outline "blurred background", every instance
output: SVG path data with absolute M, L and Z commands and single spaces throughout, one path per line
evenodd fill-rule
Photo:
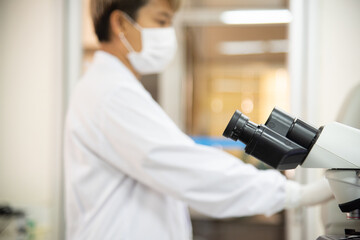
M 275 106 L 303 119 L 317 127 L 338 119 L 347 96 L 360 82 L 360 0 L 185 0 L 182 9 L 177 13 L 174 23 L 178 34 L 179 49 L 175 60 L 163 74 L 146 76 L 141 81 L 179 127 L 198 143 L 218 147 L 262 169 L 268 167 L 243 153 L 243 145 L 225 140 L 221 135 L 234 111 L 238 109 L 248 115 L 253 122 L 262 124 Z M 0 0 L 0 214 L 0 239 L 64 239 L 64 227 L 62 141 L 63 124 L 69 97 L 73 88 L 91 61 L 98 44 L 94 34 L 89 14 L 89 0 Z M 259 239 L 272 240 L 312 240 L 325 232 L 319 206 L 279 213 L 271 217 L 260 216 L 221 220 L 212 219 L 193 212 L 192 217 L 195 240 Z M 304 184 L 321 177 L 322 171 L 297 169 L 283 174 Z

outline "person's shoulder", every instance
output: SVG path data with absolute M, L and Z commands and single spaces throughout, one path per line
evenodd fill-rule
M 117 71 L 110 67 L 105 64 L 99 65 L 100 64 L 95 64 L 90 66 L 84 74 L 76 85 L 76 88 L 83 91 L 87 91 L 104 92 L 107 96 L 113 92 L 119 91 L 119 89 L 127 88 L 131 88 L 135 89 L 139 87 L 135 78 L 135 77 L 125 71 L 117 70 Z
M 131 105 L 135 105 L 136 102 L 152 102 L 153 100 L 151 96 L 147 91 L 141 84 L 140 82 L 127 82 L 123 81 L 121 82 L 118 81 L 110 88 L 107 94 L 107 98 L 105 104 L 110 102 L 119 102 L 126 103 L 130 106 Z

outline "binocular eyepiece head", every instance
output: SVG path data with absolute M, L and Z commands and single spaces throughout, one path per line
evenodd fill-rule
M 245 150 L 246 153 L 255 157 L 273 167 L 282 170 L 295 168 L 304 161 L 313 144 L 314 144 L 319 131 L 302 121 L 298 119 L 293 118 L 285 113 L 275 108 L 264 125 L 258 125 L 250 121 L 249 118 L 237 110 L 233 115 L 224 132 L 222 135 L 235 141 L 239 140 L 246 145 Z

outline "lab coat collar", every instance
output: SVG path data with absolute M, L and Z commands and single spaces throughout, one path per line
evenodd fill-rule
M 96 65 L 100 64 L 101 65 L 105 65 L 110 69 L 108 70 L 123 74 L 125 73 L 129 76 L 128 77 L 135 79 L 133 80 L 137 80 L 136 76 L 115 56 L 111 54 L 101 50 L 97 50 L 94 55 L 94 59 L 93 63 Z

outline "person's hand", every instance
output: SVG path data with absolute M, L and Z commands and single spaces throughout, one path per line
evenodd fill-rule
M 329 200 L 334 198 L 333 194 L 329 186 L 328 181 L 324 178 L 310 184 L 302 185 L 294 181 L 288 180 L 286 188 L 286 195 L 285 209 L 291 209 L 304 206 L 310 206 L 320 204 L 328 201 Z

